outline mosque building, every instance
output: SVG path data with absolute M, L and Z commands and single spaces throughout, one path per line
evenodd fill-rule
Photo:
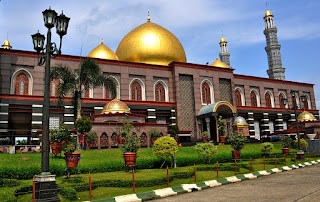
M 127 106 L 131 113 L 141 115 L 145 126 L 162 125 L 171 126 L 177 124 L 181 131 L 180 136 L 182 141 L 195 141 L 201 139 L 202 132 L 207 130 L 210 134 L 209 139 L 215 142 L 220 142 L 217 130 L 217 118 L 221 115 L 226 122 L 228 134 L 237 116 L 242 116 L 249 125 L 249 138 L 256 141 L 272 132 L 288 130 L 290 123 L 295 121 L 293 113 L 287 110 L 288 106 L 283 105 L 282 99 L 287 98 L 290 104 L 295 102 L 313 115 L 318 118 L 319 113 L 316 107 L 313 84 L 285 80 L 285 69 L 282 65 L 280 50 L 274 18 L 271 12 L 267 10 L 264 17 L 267 55 L 269 68 L 267 72 L 269 78 L 235 74 L 230 62 L 230 54 L 226 38 L 222 37 L 219 43 L 220 47 L 220 54 L 211 65 L 207 65 L 188 63 L 184 48 L 176 36 L 163 27 L 151 21 L 149 15 L 147 22 L 135 28 L 124 37 L 115 52 L 105 45 L 108 43 L 103 41 L 86 56 L 95 59 L 97 63 L 105 74 L 109 75 L 116 87 L 116 99 Z M 13 144 L 16 137 L 27 137 L 30 144 L 37 144 L 39 140 L 38 132 L 42 127 L 42 116 L 44 85 L 43 78 L 44 70 L 43 66 L 37 66 L 37 52 L 12 49 L 10 42 L 6 40 L 0 50 L 0 144 Z M 82 103 L 82 114 L 93 116 L 101 113 L 104 108 L 113 98 L 108 88 L 98 87 L 93 89 L 89 88 L 84 91 Z M 74 122 L 73 105 L 68 98 L 65 107 L 57 107 L 56 102 L 56 92 L 59 81 L 51 80 L 50 127 L 56 127 L 62 119 L 69 128 L 74 128 Z M 74 70 L 78 67 L 82 56 L 60 55 L 51 60 L 51 67 L 61 63 Z M 114 134 L 104 131 L 104 137 L 99 133 L 100 138 L 113 138 Z M 300 95 L 306 95 L 307 99 L 303 104 L 300 99 Z M 294 90 L 297 96 L 293 99 L 289 93 Z M 138 130 L 139 136 L 146 131 Z M 102 141 L 107 145 L 111 141 Z M 298 113 L 304 112 L 300 107 Z

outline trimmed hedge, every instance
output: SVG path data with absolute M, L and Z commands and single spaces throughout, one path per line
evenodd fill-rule
M 20 184 L 20 182 L 18 180 L 14 179 L 0 179 L 0 186 L 4 186 L 11 187 L 19 186 Z

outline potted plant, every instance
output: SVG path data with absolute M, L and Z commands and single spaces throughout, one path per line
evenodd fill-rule
M 231 146 L 234 150 L 232 151 L 232 155 L 233 159 L 240 159 L 241 148 L 242 149 L 244 147 L 246 138 L 244 134 L 243 133 L 233 132 L 229 137 L 228 141 L 231 145 Z
M 61 153 L 62 149 L 62 142 L 64 137 L 63 132 L 59 127 L 58 129 L 54 129 L 50 130 L 49 135 L 50 135 L 50 139 L 51 149 L 53 154 L 57 154 Z
M 137 135 L 132 132 L 133 126 L 132 122 L 128 122 L 125 118 L 124 120 L 120 121 L 121 122 L 123 126 L 121 127 L 120 128 L 120 134 L 123 134 L 123 143 L 120 148 L 122 150 L 126 166 L 133 166 L 136 164 L 137 152 L 139 148 L 139 145 L 140 139 Z
M 77 167 L 78 163 L 80 159 L 80 152 L 75 152 L 76 148 L 76 142 L 77 142 L 75 137 L 69 142 L 64 147 L 64 158 L 66 162 L 67 167 L 69 168 L 73 167 Z
M 96 132 L 92 131 L 91 131 L 87 133 L 88 137 L 87 136 L 87 141 L 89 145 L 90 148 L 92 148 L 94 144 L 94 141 L 95 143 L 97 139 L 97 135 Z
M 76 124 L 75 122 L 75 127 L 78 133 L 79 133 L 78 135 L 79 143 L 86 143 L 88 135 L 86 133 L 90 131 L 92 127 L 92 124 L 90 118 L 85 116 L 80 117 L 82 118 L 77 119 Z
M 288 155 L 289 153 L 289 148 L 292 142 L 292 139 L 288 136 L 282 136 L 280 139 L 280 140 L 282 143 L 282 148 L 283 146 L 282 150 L 284 155 Z
M 224 121 L 222 120 L 222 116 L 219 116 L 218 121 L 218 130 L 220 142 L 225 142 L 226 140 L 225 133 L 226 129 L 226 125 Z
M 208 133 L 208 131 L 204 131 L 202 134 L 202 138 L 204 143 L 208 142 L 209 131 Z
M 179 136 L 178 136 L 180 132 L 179 126 L 178 125 L 175 125 L 171 126 L 171 131 L 170 135 L 172 138 L 173 136 L 175 140 L 178 144 L 179 140 Z
M 154 144 L 156 140 L 160 137 L 160 132 L 156 129 L 153 128 L 149 133 L 149 137 L 151 138 L 151 143 Z
M 266 142 L 261 144 L 261 148 L 260 148 L 262 153 L 262 157 L 263 156 L 267 158 L 269 158 L 269 156 L 274 147 L 274 146 L 273 144 L 269 142 Z

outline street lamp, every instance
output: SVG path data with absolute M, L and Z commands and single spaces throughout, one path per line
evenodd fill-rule
M 58 16 L 56 12 L 50 8 L 42 12 L 43 13 L 44 25 L 48 28 L 46 46 L 44 47 L 45 36 L 39 33 L 32 35 L 31 34 L 34 47 L 38 54 L 38 65 L 40 66 L 45 63 L 45 74 L 44 97 L 43 111 L 42 132 L 42 148 L 41 171 L 41 175 L 38 176 L 39 180 L 35 179 L 40 183 L 48 183 L 50 187 L 52 183 L 52 177 L 54 180 L 54 175 L 51 175 L 49 171 L 49 119 L 50 97 L 50 61 L 51 57 L 55 57 L 61 53 L 62 38 L 67 32 L 68 25 L 70 18 L 69 18 L 62 14 Z M 60 37 L 60 45 L 58 50 L 54 42 L 51 42 L 51 29 L 56 25 L 57 33 Z M 38 199 L 43 199 L 49 197 L 53 197 L 45 193 L 41 194 L 40 189 L 38 194 L 36 194 Z M 38 188 L 44 187 L 39 185 Z M 57 55 L 53 56 L 54 52 Z
M 296 128 L 298 136 L 298 145 L 299 151 L 296 153 L 299 154 L 298 157 L 302 155 L 300 154 L 304 154 L 304 153 L 301 149 L 300 139 L 300 135 L 298 121 L 297 115 L 298 103 L 297 105 L 295 98 L 296 100 L 296 92 L 294 91 L 290 91 L 291 96 L 293 100 L 293 106 L 290 106 L 288 105 L 288 110 L 286 111 L 294 111 L 295 118 L 296 124 Z M 304 94 L 305 95 L 301 95 L 300 98 L 303 103 L 305 103 L 306 99 L 306 95 Z M 283 98 L 282 101 L 285 106 L 289 103 L 287 98 Z M 302 109 L 301 105 L 300 103 L 300 108 Z

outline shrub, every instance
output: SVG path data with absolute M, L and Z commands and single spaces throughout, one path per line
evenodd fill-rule
M 171 126 L 171 131 L 170 135 L 171 137 L 178 136 L 178 135 L 180 132 L 179 126 L 178 125 L 175 125 Z
M 279 138 L 281 139 L 280 140 L 282 143 L 282 147 L 285 148 L 289 148 L 292 142 L 292 139 L 288 136 L 283 136 Z
M 62 132 L 58 129 L 52 129 L 52 131 L 51 129 L 49 133 L 50 137 L 50 142 L 57 142 L 59 143 L 63 141 L 64 136 Z
M 77 119 L 76 124 L 75 122 L 75 127 L 78 132 L 82 134 L 90 131 L 92 127 L 92 124 L 90 118 L 85 116 L 80 117 L 82 118 Z
M 139 145 L 140 139 L 136 134 L 132 132 L 133 126 L 132 122 L 129 122 L 125 119 L 121 120 L 118 121 L 123 124 L 123 127 L 118 127 L 119 131 L 120 129 L 120 133 L 123 137 L 122 136 L 123 143 L 120 148 L 123 153 L 130 152 L 137 152 L 139 148 Z
M 209 132 L 208 131 L 204 131 L 202 134 L 203 137 L 208 137 L 209 136 Z
M 232 145 L 231 146 L 234 150 L 239 151 L 244 147 L 246 138 L 243 133 L 239 133 L 235 132 L 233 133 L 229 136 L 228 142 Z
M 306 150 L 307 149 L 309 145 L 308 144 L 304 139 L 300 139 L 300 143 L 301 147 L 302 150 Z M 294 143 L 295 147 L 298 148 L 299 148 L 298 143 L 298 139 L 296 139 Z
M 156 129 L 155 128 L 151 129 L 151 131 L 149 132 L 149 136 L 152 137 L 160 137 L 160 132 Z
M 222 116 L 219 116 L 218 121 L 218 130 L 219 136 L 224 136 L 225 134 L 226 129 L 226 125 L 224 121 L 222 120 Z
M 77 193 L 75 189 L 71 187 L 59 187 L 58 185 L 58 193 L 60 194 L 64 197 L 69 200 L 75 200 L 79 199 L 77 198 L 77 194 L 75 193 Z
M 95 142 L 97 139 L 97 133 L 93 131 L 89 131 L 91 132 L 88 132 L 87 136 L 88 135 L 87 141 L 90 142 L 90 141 Z
M 201 158 L 205 160 L 205 163 L 210 163 L 210 159 L 217 153 L 217 147 L 213 145 L 215 144 L 209 143 L 197 143 L 195 147 L 195 148 L 197 152 L 200 157 Z
M 160 158 L 164 158 L 166 159 L 169 157 L 174 157 L 177 151 L 178 151 L 178 147 L 177 143 L 172 137 L 164 136 L 156 140 L 153 148 L 153 152 L 156 156 Z
M 18 180 L 14 179 L 0 179 L 0 186 L 5 186 L 12 187 L 19 186 L 20 184 L 20 182 Z
M 264 142 L 266 143 L 261 144 L 261 150 L 262 154 L 270 154 L 271 152 L 274 148 L 273 144 L 269 142 Z
M 14 194 L 10 193 L 11 192 L 6 192 L 0 199 L 2 199 L 3 202 L 16 202 L 17 200 L 17 199 Z

